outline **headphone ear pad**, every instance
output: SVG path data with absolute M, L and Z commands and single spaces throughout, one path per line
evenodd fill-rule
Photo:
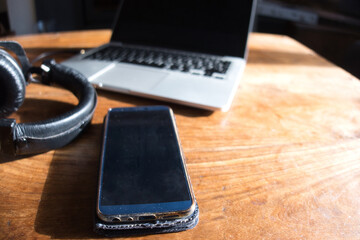
M 5 51 L 0 49 L 0 118 L 5 117 L 18 110 L 18 109 L 22 104 L 24 100 L 25 96 L 26 81 L 24 76 L 19 66 L 14 58 L 9 54 Z

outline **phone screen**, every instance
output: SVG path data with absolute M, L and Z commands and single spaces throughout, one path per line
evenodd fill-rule
M 143 212 L 161 212 L 185 210 L 191 206 L 192 200 L 188 181 L 178 140 L 175 125 L 171 113 L 167 107 L 141 107 L 139 108 L 131 108 L 113 109 L 109 111 L 106 121 L 106 128 L 104 134 L 103 159 L 101 169 L 99 204 L 100 211 L 106 214 L 129 214 Z

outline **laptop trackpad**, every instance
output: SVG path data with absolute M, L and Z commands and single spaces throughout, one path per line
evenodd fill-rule
M 97 82 L 102 84 L 105 87 L 112 87 L 125 89 L 132 90 L 144 90 L 153 88 L 155 86 L 169 74 L 167 73 L 154 71 L 150 69 L 149 70 L 135 66 L 122 66 L 116 65 L 115 67 L 106 72 L 98 77 Z

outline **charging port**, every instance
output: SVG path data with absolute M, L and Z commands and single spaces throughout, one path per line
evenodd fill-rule
M 155 220 L 156 218 L 156 216 L 154 215 L 148 215 L 144 216 L 139 216 L 139 221 L 146 221 Z

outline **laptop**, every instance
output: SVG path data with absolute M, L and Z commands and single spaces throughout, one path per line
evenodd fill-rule
M 62 63 L 83 73 L 96 88 L 167 101 L 204 109 L 228 111 L 237 89 L 246 63 L 246 47 L 255 12 L 255 0 L 122 0 L 119 5 L 111 39 L 109 43 L 76 56 Z

